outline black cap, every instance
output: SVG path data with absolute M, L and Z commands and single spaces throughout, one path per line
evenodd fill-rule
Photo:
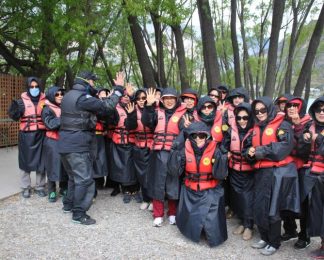
M 93 80 L 95 81 L 99 79 L 95 74 L 89 71 L 83 71 L 79 73 L 78 76 L 80 78 L 88 80 Z

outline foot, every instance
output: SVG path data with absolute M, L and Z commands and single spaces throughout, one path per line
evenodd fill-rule
M 269 245 L 268 245 L 260 251 L 261 254 L 267 256 L 273 255 L 277 250 L 277 249 Z
M 57 196 L 56 192 L 53 191 L 52 193 L 51 191 L 48 197 L 48 201 L 52 203 L 56 202 L 57 198 Z
M 84 216 L 76 219 L 72 219 L 72 222 L 75 223 L 85 225 L 92 225 L 96 223 L 96 220 L 92 219 L 90 216 L 86 215 Z
M 30 198 L 31 194 L 31 192 L 29 188 L 25 188 L 27 189 L 23 189 L 22 194 L 23 198 Z
M 153 224 L 154 227 L 161 227 L 163 222 L 163 218 L 162 217 L 158 217 L 154 219 Z
M 63 211 L 63 213 L 72 213 L 72 208 L 66 205 L 64 205 L 62 209 Z
M 143 210 L 144 210 L 148 209 L 149 205 L 149 203 L 147 202 L 142 202 L 141 206 L 140 204 L 140 209 Z
M 114 197 L 115 196 L 117 196 L 120 192 L 120 188 L 118 187 L 119 188 L 114 188 L 110 195 Z
M 46 197 L 47 195 L 44 189 L 40 190 L 35 190 L 35 193 L 40 197 Z
M 253 244 L 252 245 L 251 247 L 255 249 L 261 249 L 266 247 L 267 246 L 267 242 L 263 240 L 261 240 Z
M 307 248 L 310 244 L 310 239 L 305 240 L 307 241 L 299 239 L 298 239 L 296 243 L 294 244 L 294 248 L 298 250 L 301 250 Z
M 235 235 L 239 235 L 243 233 L 244 231 L 244 226 L 243 225 L 239 225 L 232 233 Z
M 243 240 L 247 241 L 251 239 L 252 239 L 253 235 L 253 230 L 249 228 L 245 228 L 242 236 Z
M 311 257 L 314 259 L 324 259 L 324 247 L 323 245 L 318 249 L 316 250 L 311 252 Z
M 226 219 L 231 219 L 233 217 L 234 213 L 231 208 L 228 208 L 226 215 Z
M 129 192 L 125 192 L 123 197 L 123 201 L 125 204 L 130 203 L 131 199 L 131 194 Z
M 60 196 L 65 197 L 67 194 L 67 190 L 65 189 L 60 189 L 59 194 Z
M 176 223 L 176 216 L 172 215 L 170 215 L 169 218 L 169 224 L 171 225 L 175 225 Z
M 143 200 L 142 196 L 140 192 L 136 192 L 131 195 L 133 196 L 135 201 L 138 203 L 142 203 L 143 201 Z
M 298 236 L 297 232 L 293 233 L 285 233 L 282 235 L 281 236 L 281 240 L 282 242 L 286 242 L 297 238 Z

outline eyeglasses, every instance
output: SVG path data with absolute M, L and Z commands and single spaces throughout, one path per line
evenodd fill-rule
M 135 99 L 138 101 L 146 101 L 147 99 L 147 97 L 139 97 Z
M 219 90 L 221 93 L 226 94 L 228 92 L 225 90 Z
M 238 98 L 244 98 L 244 96 L 240 95 L 236 96 L 234 96 L 233 99 Z
M 200 139 L 206 139 L 207 138 L 207 134 L 205 133 L 195 133 L 191 135 L 193 139 L 196 139 L 198 137 Z
M 256 108 L 255 111 L 254 111 L 256 115 L 261 114 L 263 114 L 267 112 L 267 108 L 265 107 L 258 110 Z
M 238 121 L 242 120 L 246 121 L 250 118 L 247 116 L 236 116 L 236 121 Z
M 323 112 L 324 114 L 324 108 L 323 108 L 317 107 L 319 108 L 314 109 L 315 113 L 319 113 Z
M 62 96 L 64 96 L 64 93 L 60 92 L 56 92 L 58 93 L 55 93 L 55 97 Z
M 216 98 L 220 98 L 219 97 L 218 95 L 209 94 L 208 96 L 212 98 L 212 97 Z
M 286 108 L 293 108 L 291 107 L 295 108 L 298 108 L 299 106 L 299 104 L 295 103 L 287 103 L 286 106 Z
M 214 106 L 212 105 L 206 105 L 202 107 L 202 110 L 209 109 L 210 110 L 214 108 Z

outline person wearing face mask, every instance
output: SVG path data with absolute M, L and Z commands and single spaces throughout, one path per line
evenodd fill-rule
M 58 148 L 64 168 L 67 172 L 69 177 L 68 184 L 68 191 L 63 201 L 63 212 L 67 213 L 72 211 L 72 221 L 79 224 L 88 225 L 94 224 L 97 222 L 86 214 L 92 203 L 95 192 L 95 184 L 93 178 L 93 165 L 96 154 L 96 139 L 95 135 L 96 117 L 96 113 L 109 114 L 113 112 L 120 98 L 123 94 L 124 89 L 120 86 L 115 87 L 113 94 L 108 98 L 101 100 L 96 97 L 97 90 L 94 87 L 97 79 L 96 75 L 88 71 L 82 71 L 75 79 L 72 89 L 65 94 L 61 104 L 61 127 L 60 125 Z M 117 86 L 119 81 L 117 77 L 115 83 Z
M 216 159 L 217 142 L 211 138 L 209 129 L 203 122 L 193 122 L 188 128 L 184 130 L 185 139 L 185 143 L 171 150 L 168 165 L 169 174 L 176 176 L 183 175 L 183 183 L 180 190 L 180 198 L 176 218 L 176 224 L 182 234 L 189 239 L 198 243 L 203 232 L 206 236 L 207 241 L 210 247 L 218 246 L 227 239 L 227 231 L 225 214 L 224 195 L 223 187 L 215 176 L 215 170 L 213 166 Z
M 42 120 L 41 115 L 45 100 L 45 94 L 41 92 L 39 79 L 35 77 L 29 77 L 27 80 L 27 85 L 26 92 L 21 93 L 21 99 L 14 100 L 10 106 L 8 112 L 10 118 L 16 121 L 20 120 L 20 123 L 18 139 L 18 144 L 19 156 L 18 154 L 19 167 L 21 171 L 21 178 L 22 196 L 25 198 L 29 198 L 31 194 L 31 184 L 30 171 L 36 171 L 36 180 L 35 193 L 42 197 L 46 196 L 45 188 L 46 177 L 41 156 L 42 156 L 43 142 L 45 135 L 45 126 Z
M 298 154 L 307 161 L 302 170 L 304 174 L 303 183 L 303 194 L 307 201 L 308 209 L 307 229 L 309 237 L 315 237 L 319 236 L 321 239 L 321 243 L 320 248 L 311 253 L 311 257 L 315 259 L 324 259 L 324 215 L 323 211 L 324 205 L 324 140 L 324 98 L 323 96 L 316 99 L 309 108 L 308 112 L 312 119 L 313 120 L 305 125 L 303 132 L 298 141 Z
M 294 131 L 294 148 L 291 154 L 294 158 L 298 172 L 300 188 L 301 192 L 303 188 L 304 171 L 303 166 L 306 162 L 303 158 L 298 156 L 297 144 L 300 137 L 303 133 L 304 128 L 306 124 L 310 122 L 311 118 L 306 112 L 307 103 L 301 98 L 291 96 L 287 101 L 285 105 L 284 112 L 286 116 L 287 121 L 290 122 Z M 283 226 L 285 233 L 281 236 L 281 240 L 285 242 L 298 237 L 298 241 L 294 245 L 294 249 L 304 249 L 310 245 L 310 239 L 307 232 L 307 227 L 306 229 L 308 210 L 307 212 L 308 205 L 307 207 L 308 200 L 301 197 L 301 213 L 299 216 L 287 215 L 282 215 L 283 221 Z M 295 220 L 296 216 L 300 219 L 300 233 L 297 233 L 297 226 Z
M 42 111 L 42 119 L 46 127 L 46 135 L 43 146 L 43 158 L 46 162 L 44 163 L 48 181 L 48 198 L 49 202 L 56 202 L 58 195 L 56 191 L 56 182 L 59 182 L 60 191 L 59 192 L 60 195 L 65 196 L 67 192 L 67 185 L 68 177 L 60 160 L 60 155 L 57 148 L 59 136 L 61 110 L 60 106 L 65 92 L 65 90 L 56 86 L 52 86 L 47 90 L 46 95 L 45 105 Z
M 198 101 L 198 94 L 195 90 L 191 89 L 188 89 L 184 90 L 180 97 L 182 102 L 186 104 L 187 110 L 186 112 L 181 119 L 180 124 L 180 129 L 186 128 L 192 123 L 190 122 L 196 121 L 198 120 L 198 116 L 197 113 L 196 108 Z
M 236 235 L 242 235 L 243 240 L 249 240 L 252 238 L 253 226 L 253 216 L 254 186 L 254 171 L 253 167 L 245 158 L 247 148 L 252 145 L 252 136 L 253 120 L 251 106 L 249 103 L 243 102 L 234 108 L 235 121 L 224 135 L 224 139 L 220 148 L 222 152 L 228 154 L 229 161 L 228 165 L 229 169 L 230 191 L 233 212 L 237 215 L 241 222 L 237 228 L 232 233 Z
M 300 198 L 297 169 L 293 157 L 290 155 L 294 147 L 293 132 L 290 122 L 285 121 L 284 114 L 277 114 L 272 100 L 268 97 L 262 97 L 253 101 L 252 108 L 255 122 L 252 135 L 252 146 L 247 149 L 247 160 L 254 159 L 255 177 L 255 197 L 253 209 L 254 215 L 254 220 L 258 227 L 261 238 L 262 239 L 252 245 L 253 248 L 260 249 L 260 253 L 264 255 L 272 255 L 279 249 L 281 238 L 281 213 L 284 211 L 290 211 L 297 214 L 300 214 Z
M 147 90 L 147 101 L 144 107 L 142 115 L 142 121 L 144 125 L 148 127 L 154 132 L 151 156 L 148 167 L 148 194 L 153 200 L 153 218 L 154 216 L 153 226 L 158 227 L 162 226 L 164 214 L 164 203 L 165 197 L 168 201 L 168 209 L 169 223 L 172 225 L 176 224 L 175 219 L 179 188 L 179 178 L 167 174 L 167 160 L 173 143 L 175 139 L 180 133 L 179 124 L 181 117 L 186 113 L 186 106 L 179 104 L 176 90 L 172 88 L 164 88 L 161 97 L 161 101 L 158 107 L 154 105 L 156 101 L 155 96 L 155 90 L 151 89 Z

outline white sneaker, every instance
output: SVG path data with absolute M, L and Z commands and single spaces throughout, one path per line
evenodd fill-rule
M 149 203 L 149 205 L 147 209 L 152 212 L 153 212 L 153 203 Z
M 171 225 L 175 225 L 176 223 L 176 216 L 172 215 L 170 215 L 169 218 L 169 224 Z
M 149 203 L 147 202 L 142 202 L 140 206 L 141 211 L 142 210 L 146 210 L 149 206 Z
M 161 227 L 163 222 L 163 218 L 162 217 L 158 217 L 154 219 L 153 224 L 154 227 Z
M 250 247 L 257 249 L 261 249 L 266 247 L 267 246 L 267 242 L 263 240 L 261 240 L 257 242 L 251 245 L 253 246 Z
M 269 256 L 274 254 L 277 250 L 277 249 L 269 245 L 268 245 L 259 252 L 263 255 Z

